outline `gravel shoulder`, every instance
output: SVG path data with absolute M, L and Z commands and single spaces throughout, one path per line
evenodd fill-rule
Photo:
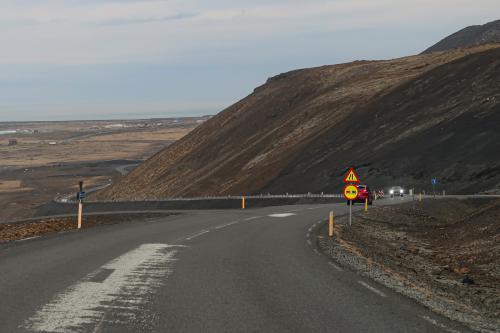
M 483 332 L 500 332 L 500 199 L 442 199 L 436 200 L 428 199 L 421 202 L 416 201 L 398 205 L 372 208 L 369 212 L 358 212 L 354 214 L 353 225 L 349 227 L 345 216 L 336 218 L 336 235 L 333 239 L 327 236 L 328 229 L 326 224 L 317 230 L 317 244 L 322 252 L 344 266 L 354 270 L 421 303 L 435 311 L 449 318 L 463 323 L 476 330 Z
M 37 220 L 22 221 L 18 222 L 0 224 L 0 244 L 9 243 L 15 241 L 25 240 L 42 236 L 64 232 L 72 231 L 77 229 L 77 222 L 76 217 L 67 216 L 69 217 L 63 217 L 41 218 Z M 170 215 L 174 215 L 177 213 L 129 213 L 131 214 L 90 215 L 84 216 L 82 224 L 82 229 L 92 228 L 98 226 L 146 220 L 161 217 L 165 217 Z

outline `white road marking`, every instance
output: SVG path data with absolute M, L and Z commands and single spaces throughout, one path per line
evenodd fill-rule
M 310 238 L 310 234 L 309 231 L 306 235 L 306 238 Z
M 313 229 L 311 226 L 308 230 L 308 232 L 312 232 L 312 228 Z
M 207 233 L 211 231 L 209 230 L 203 230 L 199 232 L 190 236 L 185 238 L 187 240 L 191 240 L 202 235 Z
M 309 246 L 312 246 L 312 244 L 310 240 L 308 238 L 307 243 Z
M 317 255 L 321 255 L 321 254 L 317 249 L 313 249 L 313 250 Z
M 113 313 L 113 323 L 129 323 L 134 321 L 141 312 L 149 298 L 154 295 L 165 279 L 173 270 L 174 256 L 177 251 L 173 246 L 165 244 L 143 244 L 137 248 L 120 256 L 101 267 L 99 271 L 108 270 L 113 272 L 101 282 L 88 281 L 97 273 L 91 273 L 87 277 L 71 286 L 37 311 L 34 315 L 23 324 L 24 329 L 37 332 L 50 332 L 61 333 L 86 331 L 89 327 L 98 328 L 102 326 L 102 322 L 106 321 L 105 315 L 109 312 Z
M 263 217 L 261 216 L 254 216 L 242 220 L 238 220 L 231 222 L 230 222 L 226 224 L 220 225 L 213 228 L 214 230 L 218 230 L 235 224 L 245 221 L 249 221 L 257 219 Z
M 460 333 L 460 332 L 454 329 L 450 328 L 443 324 L 428 316 L 422 316 L 422 320 L 423 319 L 436 326 L 441 328 L 446 331 L 450 333 Z
M 282 218 L 297 215 L 293 213 L 277 213 L 279 214 L 275 214 L 267 215 L 270 217 Z
M 215 230 L 217 230 L 233 225 L 241 221 L 235 221 L 233 222 L 232 222 L 225 224 L 214 227 Z
M 31 237 L 25 238 L 17 240 L 15 241 L 17 242 L 22 242 L 24 241 L 36 239 L 42 237 L 40 236 L 35 236 Z
M 332 262 L 328 262 L 329 264 L 330 265 L 335 268 L 335 269 L 339 271 L 343 271 L 343 269 L 339 266 Z
M 252 217 L 251 217 L 244 219 L 244 221 L 248 221 L 260 218 L 263 216 L 254 216 Z
M 362 281 L 359 281 L 357 282 L 366 288 L 382 297 L 387 297 L 387 295 L 381 291 L 377 289 Z

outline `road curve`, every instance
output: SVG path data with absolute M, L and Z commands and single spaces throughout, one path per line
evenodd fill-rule
M 141 222 L 99 227 L 9 245 L 0 249 L 0 332 L 458 332 L 469 332 L 465 328 L 433 313 L 412 301 L 329 261 L 308 244 L 307 235 L 313 225 L 323 220 L 332 208 L 337 216 L 347 212 L 346 204 L 271 207 L 242 210 L 188 211 L 181 215 L 150 219 Z

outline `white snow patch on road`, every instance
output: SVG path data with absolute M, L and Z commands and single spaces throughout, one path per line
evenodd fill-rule
M 270 217 L 282 218 L 297 215 L 293 213 L 277 213 L 279 214 L 275 214 L 267 215 Z
M 164 280 L 171 272 L 177 250 L 172 246 L 164 244 L 143 244 L 137 248 L 118 257 L 105 265 L 82 280 L 71 286 L 37 311 L 23 326 L 30 331 L 63 333 L 87 331 L 97 325 L 101 325 L 108 312 L 114 313 L 114 323 L 132 322 L 143 306 L 161 285 Z M 90 281 L 99 273 L 105 270 L 112 272 L 102 282 L 94 282 Z

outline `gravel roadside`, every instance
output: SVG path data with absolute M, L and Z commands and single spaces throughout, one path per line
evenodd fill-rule
M 499 239 L 500 231 L 500 201 L 491 199 L 477 200 L 427 200 L 395 206 L 378 207 L 366 212 L 355 213 L 352 227 L 348 227 L 348 218 L 344 216 L 336 218 L 336 236 L 332 238 L 327 237 L 328 229 L 326 223 L 317 229 L 317 245 L 322 252 L 343 266 L 349 268 L 421 303 L 438 313 L 481 332 L 500 332 L 500 247 Z
M 0 244 L 8 243 L 14 241 L 25 240 L 46 235 L 75 230 L 77 229 L 76 217 L 56 217 L 54 218 L 42 218 L 38 220 L 33 220 L 22 222 L 4 223 L 0 224 Z M 132 213 L 130 214 L 96 215 L 91 215 L 85 216 L 82 225 L 82 229 L 90 228 L 102 225 L 107 225 L 137 221 L 142 221 L 150 219 L 172 215 L 176 215 L 176 213 Z

